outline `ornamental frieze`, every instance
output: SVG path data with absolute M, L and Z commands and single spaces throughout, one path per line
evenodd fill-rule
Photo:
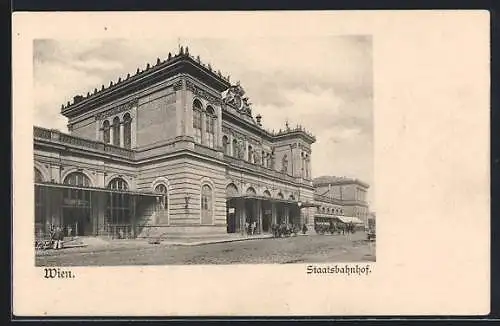
M 109 117 L 122 112 L 130 109 L 138 104 L 138 100 L 139 99 L 135 98 L 134 99 L 122 105 L 114 107 L 106 111 L 100 113 L 96 115 L 96 120 L 101 120 Z
M 193 83 L 190 81 L 186 81 L 186 89 L 191 91 L 193 94 L 198 96 L 206 100 L 211 103 L 216 105 L 220 105 L 222 101 L 222 100 L 213 95 L 197 86 Z

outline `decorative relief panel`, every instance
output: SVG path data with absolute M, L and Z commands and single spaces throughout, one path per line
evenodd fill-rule
M 193 83 L 190 81 L 186 81 L 186 89 L 191 91 L 194 94 L 203 98 L 209 102 L 216 105 L 220 105 L 222 102 L 222 100 L 213 95 L 197 86 Z
M 174 91 L 177 91 L 183 89 L 183 81 L 181 80 L 177 80 L 179 81 L 174 82 L 173 87 Z
M 96 115 L 95 119 L 97 120 L 101 120 L 109 117 L 119 113 L 130 109 L 138 104 L 138 100 L 139 99 L 135 98 L 134 99 L 122 105 L 114 107 L 106 111 L 100 113 Z

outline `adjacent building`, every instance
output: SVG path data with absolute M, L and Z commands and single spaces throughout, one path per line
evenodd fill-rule
M 364 197 L 368 186 L 358 181 L 313 182 L 311 168 L 313 135 L 300 126 L 292 128 L 286 124 L 283 130 L 272 132 L 263 128 L 263 117 L 253 115 L 251 104 L 240 83 L 232 84 L 229 79 L 191 55 L 188 48 L 181 47 L 179 52 L 125 77 L 86 94 L 74 96 L 73 101 L 62 105 L 60 113 L 68 119 L 68 133 L 34 126 L 35 230 L 37 234 L 47 232 L 51 225 L 62 225 L 69 235 L 92 236 L 142 237 L 181 234 L 245 233 L 246 226 L 255 223 L 259 233 L 270 232 L 272 223 L 313 224 L 318 214 L 365 217 L 367 207 Z
M 315 215 L 316 219 L 327 219 L 336 218 L 343 222 L 347 222 L 362 223 L 367 225 L 369 216 L 369 206 L 367 202 L 367 193 L 369 185 L 357 179 L 333 176 L 322 176 L 314 179 L 313 183 L 315 191 L 314 198 L 317 207 Z

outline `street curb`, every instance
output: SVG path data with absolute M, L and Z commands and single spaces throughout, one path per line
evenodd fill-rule
M 156 245 L 154 244 L 143 245 L 126 247 L 116 248 L 111 248 L 99 247 L 94 250 L 89 249 L 89 250 L 81 251 L 65 252 L 69 254 L 72 253 L 77 254 L 84 253 L 107 252 L 118 252 L 124 249 L 150 248 L 158 246 L 175 246 L 179 247 L 186 246 L 196 246 L 209 244 L 226 243 L 240 241 L 252 240 L 267 239 L 271 239 L 272 237 L 268 237 L 261 237 L 243 238 L 229 239 L 211 240 L 195 242 L 176 242 L 162 241 Z M 36 258 L 56 256 L 61 252 L 65 251 L 55 251 L 53 252 L 46 252 L 43 254 L 35 254 Z

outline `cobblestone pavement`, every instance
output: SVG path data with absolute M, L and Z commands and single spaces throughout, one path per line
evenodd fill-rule
M 42 255 L 36 257 L 36 266 L 106 266 L 129 265 L 172 265 L 195 264 L 212 264 L 281 263 L 319 263 L 342 262 L 375 261 L 375 242 L 368 243 L 364 231 L 349 236 L 337 235 L 312 235 L 273 239 L 260 239 L 225 243 L 209 244 L 188 247 L 182 246 L 156 245 L 117 248 L 107 251 L 85 252 L 66 252 L 62 251 L 52 255 Z

